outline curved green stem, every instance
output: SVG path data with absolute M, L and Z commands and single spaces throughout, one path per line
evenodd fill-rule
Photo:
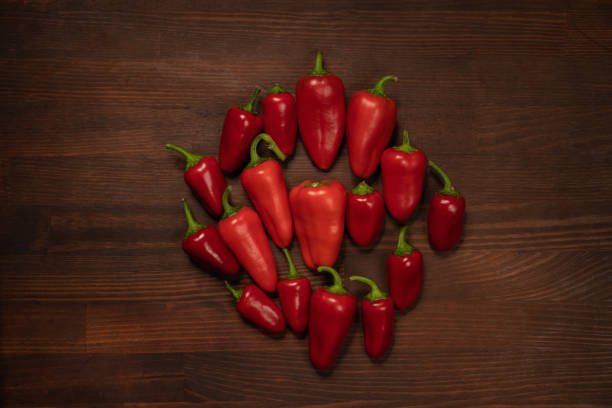
M 313 182 L 304 184 L 303 187 L 306 188 L 310 187 L 327 186 L 331 184 L 331 182 L 325 181 L 315 181 Z
M 437 165 L 433 161 L 429 160 L 428 164 L 434 171 L 442 180 L 444 184 L 443 188 L 439 192 L 439 194 L 447 195 L 457 197 L 461 195 L 457 192 L 453 186 L 451 181 L 447 174 Z
M 352 281 L 357 281 L 369 285 L 371 290 L 368 294 L 363 297 L 373 302 L 377 300 L 386 299 L 388 296 L 388 294 L 380 290 L 377 284 L 372 280 L 362 276 L 354 275 L 349 278 Z
M 262 140 L 266 142 L 268 149 L 273 151 L 278 158 L 283 162 L 286 158 L 285 154 L 279 149 L 277 145 L 271 137 L 271 136 L 265 133 L 259 133 L 256 137 L 251 144 L 250 149 L 250 161 L 246 167 L 246 168 L 250 168 L 254 167 L 263 162 L 270 159 L 268 158 L 263 158 L 258 154 L 257 149 L 258 145 Z
M 287 248 L 283 248 L 282 251 L 285 256 L 286 259 L 289 267 L 289 272 L 286 278 L 284 279 L 297 279 L 302 277 L 297 271 L 295 265 L 289 252 Z
M 229 203 L 229 195 L 231 191 L 231 186 L 227 186 L 222 196 L 222 204 L 224 211 L 223 215 L 221 219 L 223 220 L 232 216 L 240 211 L 241 207 L 233 206 Z
M 228 282 L 229 281 L 225 281 L 224 283 L 226 288 L 232 295 L 237 303 L 239 302 L 243 292 L 243 289 L 236 289 L 232 288 Z
M 258 96 L 261 91 L 261 89 L 257 88 L 254 93 L 251 99 L 247 105 L 241 105 L 240 108 L 245 111 L 251 113 L 255 115 L 257 115 L 257 113 L 254 109 L 254 105 Z
M 313 69 L 309 74 L 309 75 L 316 76 L 320 76 L 329 75 L 329 72 L 324 69 L 323 66 L 322 53 L 321 51 L 317 51 L 314 68 Z
M 411 153 L 417 151 L 418 149 L 411 146 L 409 137 L 408 132 L 409 131 L 405 130 L 403 132 L 403 139 L 402 144 L 394 147 L 394 149 L 402 151 L 407 153 Z
M 374 188 L 367 184 L 365 180 L 363 180 L 356 186 L 351 190 L 352 194 L 357 195 L 367 195 L 372 193 L 376 190 Z
M 196 165 L 200 160 L 204 158 L 204 156 L 196 155 L 189 152 L 175 145 L 171 144 L 166 144 L 166 148 L 176 151 L 180 153 L 185 157 L 186 161 L 186 166 L 185 170 L 187 170 Z
M 401 230 L 398 238 L 397 245 L 393 253 L 393 254 L 401 257 L 405 255 L 411 255 L 415 248 L 415 247 L 408 243 L 405 238 L 407 232 L 410 227 L 406 224 Z
M 186 232 L 185 237 L 186 238 L 202 229 L 208 226 L 204 224 L 200 224 L 196 222 L 185 199 L 182 199 L 182 202 L 186 219 L 187 220 L 188 228 Z
M 390 99 L 389 98 L 384 91 L 384 86 L 387 81 L 392 80 L 396 83 L 398 81 L 398 77 L 394 75 L 387 75 L 380 79 L 374 87 L 375 88 L 368 89 L 368 92 L 372 93 L 374 95 L 381 96 L 385 98 Z
M 274 84 L 272 88 L 269 90 L 268 94 L 272 94 L 287 93 L 287 92 L 282 86 L 278 84 Z
M 328 292 L 339 295 L 346 295 L 350 293 L 343 287 L 342 283 L 342 279 L 338 273 L 334 268 L 327 266 L 319 266 L 317 269 L 318 272 L 327 272 L 332 275 L 334 280 L 333 285 L 325 287 Z

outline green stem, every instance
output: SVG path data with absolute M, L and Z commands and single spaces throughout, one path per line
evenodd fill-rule
M 318 272 L 326 272 L 330 273 L 333 277 L 334 282 L 333 285 L 324 288 L 329 292 L 338 295 L 346 295 L 350 293 L 343 287 L 342 283 L 342 279 L 338 273 L 334 268 L 327 266 L 319 266 L 317 269 Z
M 457 192 L 453 186 L 451 181 L 447 174 L 437 165 L 433 161 L 429 160 L 428 164 L 434 171 L 442 180 L 444 184 L 443 188 L 439 192 L 439 194 L 447 195 L 457 197 L 461 195 Z
M 283 248 L 282 251 L 285 256 L 286 259 L 289 267 L 289 272 L 286 278 L 284 279 L 297 279 L 302 277 L 297 271 L 295 265 L 289 252 L 287 248 Z
M 407 232 L 410 227 L 406 224 L 401 230 L 398 238 L 397 245 L 393 253 L 393 254 L 401 257 L 405 255 L 411 255 L 415 248 L 415 247 L 408 243 L 405 238 Z
M 227 186 L 222 196 L 222 204 L 224 211 L 222 218 L 222 220 L 223 220 L 232 216 L 240 211 L 241 207 L 233 206 L 229 203 L 229 195 L 231 191 L 231 186 Z
M 237 303 L 239 302 L 243 292 L 243 289 L 235 289 L 229 285 L 228 281 L 225 281 L 224 283 L 226 288 L 232 295 Z
M 258 145 L 262 140 L 266 142 L 268 149 L 273 151 L 278 158 L 283 162 L 286 158 L 285 154 L 279 149 L 277 145 L 271 137 L 271 136 L 265 133 L 259 133 L 253 141 L 250 147 L 250 161 L 246 168 L 250 168 L 254 167 L 263 162 L 270 159 L 268 158 L 263 158 L 258 154 L 257 149 Z
M 268 94 L 272 94 L 287 93 L 287 92 L 282 86 L 278 84 L 274 84 L 272 88 L 269 90 Z
M 186 219 L 187 220 L 188 228 L 186 232 L 185 237 L 186 238 L 202 229 L 208 226 L 204 224 L 200 224 L 196 222 L 185 199 L 182 199 L 182 202 Z
M 387 75 L 380 79 L 374 87 L 375 88 L 368 89 L 368 92 L 372 93 L 374 95 L 381 96 L 385 98 L 390 99 L 389 98 L 384 91 L 384 86 L 387 81 L 392 80 L 396 83 L 398 81 L 398 77 L 394 75 Z
M 258 96 L 261 91 L 261 89 L 257 88 L 254 93 L 251 99 L 247 105 L 241 105 L 240 108 L 245 111 L 254 114 L 252 115 L 257 115 L 257 113 L 254 109 L 254 105 Z
M 402 151 L 407 153 L 411 153 L 416 151 L 419 150 L 411 146 L 409 138 L 408 131 L 404 129 L 403 134 L 403 140 L 401 145 L 397 146 L 394 147 L 394 149 Z
M 166 148 L 176 151 L 180 153 L 185 157 L 186 161 L 186 166 L 185 170 L 187 170 L 196 165 L 204 156 L 201 156 L 193 154 L 175 145 L 171 144 L 166 144 Z
M 352 281 L 357 281 L 369 285 L 371 289 L 369 293 L 363 297 L 373 302 L 377 300 L 386 299 L 388 296 L 388 294 L 380 290 L 377 284 L 372 280 L 362 276 L 354 275 L 349 278 Z
M 313 69 L 309 74 L 309 75 L 314 76 L 320 76 L 329 75 L 329 72 L 324 69 L 323 66 L 322 53 L 321 51 L 317 51 L 314 68 Z
M 325 181 L 320 181 L 322 182 L 316 181 L 315 182 L 307 183 L 303 185 L 304 188 L 313 187 L 323 186 L 327 186 L 331 184 L 331 182 Z
M 350 191 L 355 195 L 367 195 L 372 193 L 376 190 L 374 188 L 367 184 L 365 180 L 362 181 Z

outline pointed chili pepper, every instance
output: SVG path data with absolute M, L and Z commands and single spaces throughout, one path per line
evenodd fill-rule
M 167 148 L 181 153 L 186 158 L 186 168 L 184 174 L 184 178 L 186 183 L 191 189 L 207 212 L 214 217 L 218 218 L 222 215 L 223 211 L 221 200 L 222 195 L 226 187 L 226 181 L 214 156 L 201 156 L 190 153 L 180 147 L 170 144 L 166 144 Z
M 344 87 L 340 78 L 331 74 L 323 68 L 322 53 L 318 50 L 314 68 L 309 74 L 302 77 L 298 80 L 296 88 L 297 111 L 300 134 L 310 158 L 317 167 L 323 170 L 329 169 L 336 156 L 344 134 L 345 113 Z
M 396 248 L 389 256 L 387 260 L 388 286 L 395 305 L 401 312 L 414 303 L 418 297 L 422 288 L 423 278 L 423 260 L 421 252 L 405 240 L 405 235 L 410 226 L 404 226 L 400 232 Z
M 227 186 L 222 198 L 223 206 L 225 211 L 221 220 L 218 224 L 218 230 L 223 240 L 255 282 L 266 291 L 271 292 L 276 291 L 277 277 L 276 264 L 265 232 L 258 214 L 249 207 L 237 207 L 229 205 L 228 196 L 232 186 Z
M 262 133 L 256 137 L 251 146 L 250 152 L 251 158 L 250 162 L 242 173 L 240 178 L 243 187 L 258 212 L 265 227 L 274 242 L 278 247 L 283 248 L 289 245 L 293 238 L 293 223 L 289 203 L 289 199 L 286 185 L 281 167 L 277 161 L 270 158 L 261 158 L 257 152 L 257 146 L 262 140 L 267 143 L 267 147 L 275 153 L 279 159 L 284 160 L 285 156 L 280 150 L 269 135 Z
M 382 152 L 387 147 L 396 123 L 396 103 L 384 93 L 384 85 L 387 81 L 392 80 L 397 82 L 398 78 L 393 75 L 388 75 L 380 79 L 373 89 L 356 91 L 351 97 L 348 105 L 346 129 L 348 154 L 351 168 L 354 174 L 362 178 L 367 178 L 375 171 L 378 166 Z
M 383 357 L 391 344 L 393 333 L 393 300 L 385 293 L 381 291 L 373 280 L 360 276 L 352 275 L 349 280 L 363 282 L 370 286 L 371 290 L 364 298 L 361 303 L 362 322 L 365 348 L 367 353 L 371 358 L 376 359 Z
M 284 331 L 285 327 L 285 322 L 282 313 L 276 304 L 263 291 L 253 284 L 248 284 L 242 289 L 237 290 L 231 287 L 227 281 L 225 281 L 225 286 L 235 299 L 236 303 L 236 310 L 244 317 L 259 327 L 271 333 L 278 333 Z
M 288 156 L 294 153 L 297 133 L 297 109 L 294 97 L 278 84 L 275 84 L 264 99 L 262 104 L 264 128 L 265 132 L 269 134 L 276 143 L 281 151 Z
M 345 338 L 348 333 L 353 321 L 356 309 L 356 300 L 355 295 L 347 291 L 342 285 L 342 280 L 335 269 L 327 266 L 320 266 L 317 270 L 321 272 L 327 272 L 332 274 L 334 281 L 333 285 L 316 290 L 313 294 L 310 303 L 309 332 L 309 353 L 312 364 L 316 369 L 323 370 L 329 368 L 335 361 L 340 351 Z
M 309 307 L 311 291 L 310 281 L 297 272 L 290 254 L 286 247 L 282 249 L 289 266 L 289 274 L 278 282 L 277 287 L 279 298 L 283 313 L 290 328 L 297 333 L 302 333 L 306 328 L 308 323 Z
M 381 171 L 384 197 L 385 203 L 390 214 L 399 221 L 403 221 L 410 216 L 417 206 L 420 200 L 423 188 L 424 177 L 427 166 L 427 159 L 425 154 L 422 150 L 412 147 L 409 141 L 408 132 L 404 129 L 403 138 L 403 142 L 401 145 L 386 149 L 383 153 L 381 159 Z
M 346 190 L 341 182 L 330 180 L 324 180 L 320 182 L 314 182 L 307 179 L 291 190 L 290 195 L 290 203 L 295 225 L 295 229 L 304 262 L 308 268 L 313 269 L 322 265 L 333 265 L 338 256 L 344 232 L 344 221 L 346 205 Z
M 431 198 L 428 216 L 428 234 L 430 243 L 435 250 L 442 251 L 452 249 L 458 242 L 463 230 L 465 207 L 465 199 L 455 190 L 450 179 L 442 169 L 433 162 L 429 160 L 428 164 L 442 180 L 444 184 L 443 188 Z
M 356 245 L 364 247 L 372 244 L 381 232 L 384 221 L 384 201 L 382 196 L 377 190 L 370 186 L 365 181 L 361 181 L 351 192 L 347 192 L 347 227 L 349 234 Z
M 242 106 L 232 106 L 226 114 L 223 126 L 219 151 L 219 163 L 222 170 L 228 172 L 232 172 L 238 169 L 247 159 L 249 147 L 256 135 L 261 132 L 263 125 L 263 119 L 259 117 L 254 109 L 255 102 L 261 90 L 257 88 L 249 104 Z

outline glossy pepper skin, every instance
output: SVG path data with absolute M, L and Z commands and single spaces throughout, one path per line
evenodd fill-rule
M 344 132 L 346 111 L 344 97 L 344 87 L 341 79 L 323 69 L 322 56 L 320 50 L 317 54 L 313 71 L 299 79 L 296 86 L 297 114 L 300 134 L 310 158 L 317 167 L 323 170 L 328 170 L 335 158 L 341 143 Z
M 334 279 L 333 285 L 316 290 L 313 294 L 310 303 L 309 332 L 309 351 L 310 359 L 314 367 L 319 370 L 328 369 L 335 361 L 340 351 L 345 338 L 352 324 L 356 309 L 356 297 L 342 286 L 342 280 L 336 271 L 332 267 L 320 266 L 317 271 L 331 273 Z
M 361 303 L 362 322 L 365 348 L 368 355 L 373 359 L 379 359 L 385 355 L 391 344 L 393 333 L 393 300 L 385 293 L 381 291 L 374 281 L 361 276 L 353 275 L 350 280 L 364 283 L 370 286 L 371 290 L 364 298 Z
M 290 195 L 291 210 L 293 215 L 296 233 L 304 262 L 308 268 L 313 269 L 323 265 L 333 265 L 338 256 L 343 236 L 346 204 L 346 193 L 343 184 L 337 181 L 325 180 L 317 183 L 307 179 L 291 190 Z
M 250 102 L 244 106 L 232 106 L 226 114 L 223 126 L 219 151 L 219 163 L 222 170 L 228 172 L 234 172 L 246 161 L 251 143 L 257 134 L 261 132 L 263 125 L 263 119 L 259 117 L 254 109 L 255 102 L 261 90 L 257 88 Z
M 264 131 L 271 136 L 283 153 L 288 156 L 292 155 L 295 149 L 296 138 L 297 134 L 297 106 L 294 97 L 278 84 L 275 84 L 264 99 L 262 104 Z
M 444 251 L 452 249 L 458 242 L 463 230 L 465 207 L 465 199 L 455 190 L 450 179 L 442 169 L 433 162 L 429 161 L 429 167 L 443 180 L 444 184 L 443 188 L 436 194 L 431 199 L 428 215 L 428 232 L 429 240 L 433 248 L 438 251 Z
M 285 327 L 285 321 L 281 312 L 277 305 L 260 289 L 255 284 L 248 284 L 241 290 L 236 290 L 231 287 L 227 281 L 224 282 L 227 289 L 233 296 L 236 302 L 236 309 L 238 313 L 264 330 L 271 333 L 278 333 L 284 331 Z
M 421 291 L 423 280 L 423 258 L 421 252 L 413 246 L 406 242 L 405 235 L 410 226 L 404 226 L 400 232 L 396 248 L 393 253 L 388 256 L 387 263 L 388 285 L 395 307 L 402 311 L 413 304 L 417 299 Z
M 309 309 L 311 290 L 311 285 L 309 280 L 298 273 L 296 269 L 290 254 L 286 247 L 282 249 L 289 266 L 289 274 L 278 282 L 277 288 L 282 310 L 288 325 L 295 333 L 301 333 L 305 331 L 308 323 Z
M 389 75 L 382 78 L 372 89 L 356 91 L 352 96 L 348 104 L 346 130 L 348 154 L 351 168 L 354 174 L 361 178 L 368 178 L 376 169 L 380 161 L 381 154 L 388 144 L 395 126 L 397 109 L 395 102 L 384 93 L 384 85 L 388 80 L 398 81 L 397 76 Z
M 283 248 L 289 245 L 293 238 L 293 225 L 287 189 L 281 166 L 276 160 L 260 157 L 257 152 L 257 146 L 262 140 L 267 142 L 268 148 L 273 151 L 282 161 L 286 158 L 269 135 L 262 133 L 256 137 L 251 146 L 251 158 L 250 162 L 242 173 L 240 178 L 243 187 L 261 218 L 263 224 L 274 242 L 278 247 Z
M 427 159 L 425 154 L 422 150 L 412 147 L 409 141 L 408 132 L 404 129 L 403 142 L 401 145 L 386 149 L 383 153 L 381 159 L 381 171 L 384 197 L 387 208 L 390 214 L 399 221 L 404 221 L 411 215 L 417 206 L 421 198 L 425 173 L 427 166 Z
M 212 156 L 201 156 L 192 154 L 181 148 L 171 144 L 166 144 L 167 148 L 181 153 L 186 158 L 186 168 L 184 174 L 184 178 L 186 183 L 191 189 L 207 212 L 213 217 L 218 218 L 222 215 L 223 209 L 221 201 L 222 195 L 227 185 L 216 158 Z
M 249 207 L 232 207 L 227 200 L 231 187 L 228 186 L 222 197 L 225 212 L 218 224 L 219 233 L 224 241 L 251 277 L 260 287 L 269 292 L 276 291 L 277 277 L 276 265 L 268 239 L 257 213 Z
M 350 237 L 357 246 L 364 247 L 371 245 L 382 231 L 384 220 L 384 200 L 382 195 L 376 190 L 363 181 L 351 191 L 347 193 L 347 202 L 346 219 L 347 227 Z
M 196 263 L 205 268 L 226 276 L 235 276 L 240 270 L 240 266 L 233 255 L 224 243 L 213 225 L 208 226 L 199 224 L 195 221 L 189 208 L 185 200 L 182 200 L 184 210 L 188 225 L 188 229 L 182 242 L 182 246 L 184 250 Z

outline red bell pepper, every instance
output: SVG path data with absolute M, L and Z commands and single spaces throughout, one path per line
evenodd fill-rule
M 223 206 L 225 211 L 221 220 L 218 224 L 218 230 L 223 240 L 232 251 L 240 263 L 258 285 L 268 292 L 276 291 L 277 277 L 276 265 L 270 245 L 258 214 L 249 207 L 237 207 L 229 205 L 228 198 L 231 187 L 227 186 L 222 198 Z
M 288 156 L 294 153 L 297 133 L 297 109 L 294 97 L 278 84 L 275 84 L 264 99 L 262 105 L 264 128 L 265 132 L 269 134 L 276 143 L 281 151 Z
M 214 217 L 218 218 L 222 215 L 223 211 L 221 200 L 222 195 L 227 185 L 216 158 L 212 156 L 201 156 L 192 154 L 177 146 L 170 144 L 166 144 L 167 148 L 181 153 L 186 158 L 186 168 L 184 174 L 184 178 L 186 183 L 191 189 L 207 212 Z
M 387 147 L 396 123 L 396 103 L 384 93 L 384 85 L 388 80 L 398 81 L 397 76 L 389 75 L 382 78 L 372 89 L 356 91 L 352 96 L 348 104 L 346 130 L 348 154 L 351 168 L 354 174 L 361 178 L 367 178 L 375 171 L 378 166 L 382 152 Z
M 345 110 L 344 87 L 340 78 L 327 72 L 323 67 L 322 54 L 319 50 L 317 54 L 314 69 L 309 74 L 302 77 L 298 80 L 296 87 L 297 112 L 300 135 L 311 159 L 317 167 L 323 170 L 329 169 L 338 151 L 344 134 L 345 118 Z
M 360 276 L 352 275 L 349 280 L 363 282 L 370 286 L 371 290 L 364 298 L 361 303 L 362 322 L 365 347 L 367 354 L 374 359 L 378 359 L 384 356 L 391 344 L 393 333 L 393 300 L 385 293 L 381 291 L 373 280 Z
M 330 180 L 325 180 L 318 182 L 306 180 L 291 190 L 290 195 L 291 210 L 293 215 L 296 233 L 304 262 L 308 268 L 313 269 L 323 265 L 333 265 L 338 256 L 344 233 L 344 221 L 346 205 L 346 190 L 341 182 Z
M 356 245 L 364 247 L 372 244 L 378 236 L 382 230 L 384 219 L 384 201 L 382 195 L 376 190 L 363 181 L 350 192 L 347 192 L 347 219 L 346 221 L 349 234 Z
M 424 177 L 427 166 L 427 159 L 425 154 L 422 150 L 412 147 L 409 141 L 408 132 L 404 129 L 403 142 L 401 145 L 386 149 L 383 153 L 381 159 L 381 171 L 384 197 L 387 208 L 390 214 L 399 221 L 403 221 L 411 215 L 419 203 L 422 194 Z
M 340 351 L 345 338 L 348 333 L 354 319 L 356 308 L 356 300 L 355 295 L 347 291 L 342 285 L 342 280 L 335 269 L 327 266 L 320 266 L 317 270 L 321 272 L 328 272 L 332 274 L 334 281 L 333 285 L 319 289 L 313 293 L 310 303 L 309 332 L 309 351 L 310 359 L 314 367 L 319 370 L 324 370 L 330 367 L 336 359 Z
M 286 247 L 282 249 L 289 266 L 289 274 L 278 282 L 277 287 L 279 297 L 283 313 L 289 326 L 294 332 L 299 333 L 304 332 L 307 326 L 311 291 L 311 287 L 309 279 L 302 276 L 297 272 L 290 254 Z
M 222 170 L 228 172 L 233 172 L 239 168 L 247 159 L 249 147 L 256 135 L 261 132 L 263 125 L 263 119 L 259 117 L 254 109 L 255 102 L 261 90 L 257 88 L 249 104 L 242 106 L 232 106 L 226 114 L 223 126 L 219 151 L 219 163 Z
M 442 251 L 452 249 L 457 243 L 463 231 L 465 207 L 465 199 L 455 190 L 450 179 L 442 169 L 433 162 L 429 160 L 428 164 L 443 181 L 444 185 L 442 189 L 432 197 L 430 204 L 428 215 L 428 234 L 430 243 L 435 250 Z
M 256 137 L 251 146 L 250 152 L 251 158 L 250 162 L 242 173 L 240 178 L 243 187 L 261 218 L 265 227 L 275 244 L 281 248 L 288 246 L 293 238 L 293 223 L 289 203 L 288 192 L 281 167 L 276 160 L 260 157 L 257 152 L 257 145 L 263 140 L 267 142 L 267 147 L 276 154 L 280 160 L 284 160 L 285 156 L 280 150 L 269 135 L 262 133 Z
M 405 240 L 405 235 L 410 226 L 404 226 L 400 232 L 396 248 L 389 256 L 387 260 L 388 286 L 395 305 L 398 309 L 402 311 L 413 304 L 417 299 L 421 291 L 423 280 L 423 258 L 421 252 Z
M 281 312 L 277 305 L 260 289 L 255 284 L 247 284 L 244 289 L 238 290 L 231 287 L 227 281 L 224 282 L 227 289 L 233 296 L 236 302 L 236 310 L 245 318 L 264 330 L 273 333 L 278 333 L 284 331 L 285 327 L 285 321 Z

